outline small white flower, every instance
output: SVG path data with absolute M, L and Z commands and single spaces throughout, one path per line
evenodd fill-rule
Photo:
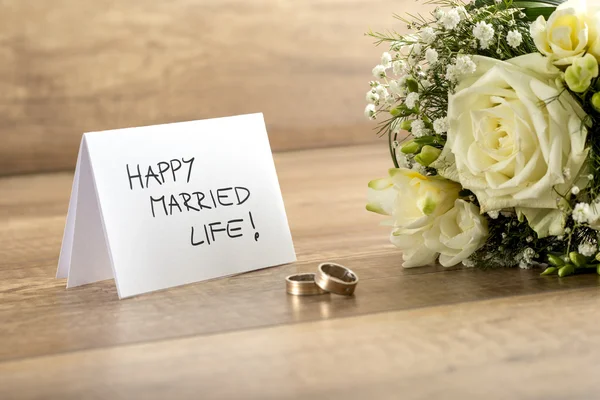
M 376 108 L 374 104 L 368 104 L 366 107 L 364 112 L 366 117 L 372 120 L 376 119 Z
M 422 52 L 422 44 L 418 43 L 416 43 L 411 47 L 410 54 L 413 56 L 417 56 L 421 54 Z
M 426 28 L 422 29 L 420 33 L 421 39 L 425 44 L 431 44 L 435 41 L 436 35 L 436 33 L 433 28 L 429 27 L 424 27 Z
M 499 4 L 503 2 L 503 0 L 495 0 L 495 3 Z
M 497 219 L 498 218 L 500 213 L 499 212 L 498 210 L 493 210 L 495 211 L 490 211 L 487 213 L 489 217 L 493 219 Z M 505 235 L 504 233 L 503 235 Z
M 378 65 L 373 68 L 372 73 L 374 77 L 379 78 L 381 79 L 386 78 L 386 67 L 382 65 Z
M 465 55 L 462 55 L 457 57 L 455 64 L 447 66 L 446 75 L 446 79 L 455 82 L 459 80 L 463 75 L 467 74 L 471 74 L 475 72 L 476 68 L 476 64 L 472 61 L 470 57 Z
M 593 244 L 589 243 L 583 243 L 578 246 L 578 252 L 584 256 L 589 257 L 591 257 L 595 255 L 597 251 L 597 246 Z
M 455 64 L 458 70 L 458 71 L 461 75 L 470 74 L 474 73 L 476 70 L 476 65 L 469 56 L 463 55 L 459 56 L 458 56 Z
M 573 220 L 579 223 L 588 223 L 592 214 L 592 210 L 589 204 L 585 203 L 577 203 L 573 209 L 572 216 Z
M 419 94 L 415 92 L 408 94 L 405 101 L 406 106 L 410 109 L 414 109 L 419 99 Z
M 372 90 L 371 90 L 367 92 L 366 97 L 366 101 L 370 104 L 376 104 L 379 100 L 379 96 L 377 93 Z
M 399 80 L 392 80 L 390 81 L 389 82 L 389 90 L 393 93 L 399 96 L 404 96 L 406 91 L 405 86 L 404 84 L 403 86 Z
M 381 65 L 385 67 L 386 68 L 390 68 L 391 66 L 392 61 L 392 57 L 389 52 L 385 52 L 382 54 L 381 61 Z
M 506 36 L 507 42 L 511 47 L 516 48 L 521 45 L 522 41 L 523 41 L 521 33 L 515 30 L 510 30 Z
M 396 75 L 400 75 L 404 73 L 404 71 L 405 63 L 401 60 L 397 60 L 399 61 L 395 61 L 392 63 L 393 73 Z
M 421 120 L 417 119 L 411 122 L 411 132 L 413 136 L 418 137 L 424 136 L 424 135 L 428 133 L 428 131 L 425 127 L 425 123 Z
M 433 16 L 438 20 L 440 20 L 445 14 L 445 13 L 440 7 L 436 7 L 436 8 L 433 13 Z
M 438 119 L 436 119 L 433 124 L 434 130 L 436 133 L 441 134 L 448 131 L 449 125 L 448 121 L 446 117 Z M 497 210 L 496 212 L 496 216 L 498 214 Z
M 455 29 L 458 25 L 461 19 L 457 9 L 451 9 L 446 13 L 442 15 L 439 19 L 439 23 L 447 30 L 451 30 Z
M 574 195 L 578 195 L 580 192 L 580 188 L 577 186 L 573 186 L 571 190 L 571 193 Z
M 395 41 L 391 43 L 390 47 L 390 51 L 399 52 L 401 49 L 403 45 L 402 43 L 398 41 Z
M 435 49 L 431 48 L 428 48 L 425 53 L 425 57 L 429 65 L 434 65 L 438 60 L 438 53 Z
M 483 21 L 479 21 L 473 29 L 473 35 L 479 40 L 480 48 L 483 49 L 488 49 L 494 36 L 495 31 L 494 30 L 493 25 L 487 23 Z

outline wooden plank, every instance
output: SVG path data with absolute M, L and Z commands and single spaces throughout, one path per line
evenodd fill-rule
M 536 271 L 505 270 L 493 271 L 446 269 L 438 266 L 405 270 L 400 267 L 400 254 L 387 242 L 388 228 L 379 226 L 380 217 L 364 211 L 366 181 L 384 173 L 389 164 L 384 144 L 282 153 L 275 156 L 276 163 L 299 261 L 295 264 L 214 281 L 190 285 L 123 301 L 118 300 L 113 283 L 108 281 L 69 290 L 64 289 L 65 282 L 54 277 L 72 176 L 66 173 L 15 177 L 0 179 L 0 354 L 0 361 L 156 340 L 350 316 L 507 296 L 598 285 L 598 277 L 591 275 L 571 277 L 561 280 L 554 277 L 541 278 Z M 362 279 L 355 298 L 329 296 L 301 299 L 287 296 L 283 290 L 284 277 L 298 271 L 314 271 L 318 262 L 335 259 L 354 269 Z
M 143 398 L 148 400 L 169 398 L 188 399 L 305 399 L 309 398 L 380 399 L 595 399 L 600 390 L 600 381 L 597 377 L 600 360 L 600 327 L 595 316 L 600 305 L 600 293 L 596 288 L 486 301 L 307 323 L 117 347 L 0 363 L 0 398 L 21 399 L 120 399 Z
M 369 29 L 405 28 L 392 18 L 392 13 L 401 11 L 410 1 L 374 0 L 369 1 L 321 0 L 287 1 L 269 0 L 173 0 L 169 1 L 67 0 L 0 0 L 0 138 L 0 175 L 73 168 L 82 132 L 198 119 L 264 111 L 273 148 L 279 150 L 317 147 L 374 141 L 373 126 L 362 116 L 371 68 L 377 64 L 382 50 L 371 46 L 373 40 L 363 35 Z M 411 4 L 412 11 L 425 9 L 424 4 Z

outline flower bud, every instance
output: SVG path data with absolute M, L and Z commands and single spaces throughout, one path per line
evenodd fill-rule
M 592 97 L 590 101 L 592 106 L 594 109 L 596 111 L 600 113 L 600 92 L 596 92 Z
M 418 92 L 418 83 L 415 79 L 411 77 L 406 80 L 406 87 L 408 88 L 409 92 Z
M 424 166 L 428 166 L 432 163 L 438 158 L 441 153 L 441 150 L 432 146 L 424 145 L 420 153 L 415 157 L 415 161 Z
M 548 260 L 549 263 L 557 267 L 560 267 L 564 265 L 565 264 L 563 260 L 559 257 L 552 254 L 548 254 L 547 256 Z
M 555 267 L 548 267 L 539 275 L 543 276 L 550 275 L 556 272 L 557 270 L 557 268 Z
M 571 66 L 568 67 L 565 73 L 565 80 L 569 88 L 574 92 L 581 93 L 585 91 L 590 87 L 592 79 L 598 76 L 599 72 L 598 63 L 594 56 L 588 53 L 584 56 L 575 58 Z
M 574 274 L 575 270 L 574 266 L 571 264 L 566 264 L 565 266 L 561 267 L 558 271 L 558 275 L 559 277 L 563 277 Z
M 405 120 L 401 122 L 400 128 L 403 130 L 409 131 L 411 127 L 412 121 L 408 120 Z
M 577 267 L 581 267 L 585 266 L 587 262 L 586 257 L 585 257 L 581 254 L 575 251 L 573 251 L 569 253 L 569 258 L 572 263 Z
M 405 154 L 414 154 L 419 152 L 421 148 L 421 145 L 417 143 L 413 140 L 410 140 L 403 145 L 401 149 L 401 152 Z

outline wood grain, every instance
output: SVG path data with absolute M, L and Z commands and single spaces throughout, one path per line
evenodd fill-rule
M 175 398 L 180 399 L 316 399 L 488 399 L 492 400 L 521 399 L 595 399 L 600 389 L 597 370 L 600 363 L 600 325 L 594 317 L 600 305 L 600 291 L 592 289 L 478 302 L 307 323 L 109 348 L 0 363 L 0 398 L 23 399 L 130 399 L 134 398 L 155 399 Z
M 384 143 L 373 145 L 276 153 L 275 160 L 299 261 L 294 264 L 176 288 L 119 301 L 112 280 L 65 291 L 65 281 L 54 279 L 72 176 L 69 172 L 0 178 L 0 399 L 153 398 L 230 398 L 392 398 L 415 399 L 438 398 L 481 398 L 486 391 L 491 399 L 591 398 L 600 355 L 594 348 L 600 338 L 594 310 L 599 304 L 600 276 L 580 275 L 562 279 L 539 276 L 539 271 L 512 269 L 487 271 L 436 266 L 402 270 L 398 251 L 387 243 L 388 228 L 376 225 L 382 218 L 364 211 L 366 181 L 384 174 L 389 164 Z M 303 298 L 288 296 L 284 290 L 284 277 L 292 273 L 311 271 L 323 260 L 339 261 L 356 271 L 361 280 L 354 298 L 329 295 Z
M 410 0 L 348 0 L 180 0 L 162 1 L 140 0 L 125 1 L 115 0 L 2 0 L 0 4 L 0 104 L 0 174 L 73 169 L 82 132 L 198 119 L 264 111 L 273 149 L 280 150 L 317 147 L 374 141 L 373 125 L 364 119 L 362 112 L 371 69 L 378 62 L 382 49 L 376 49 L 364 34 L 369 29 L 405 28 L 391 17 L 410 4 L 412 11 L 426 9 Z

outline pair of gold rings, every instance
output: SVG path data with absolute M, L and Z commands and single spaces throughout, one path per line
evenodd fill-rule
M 291 275 L 286 278 L 286 287 L 287 293 L 294 295 L 315 295 L 329 293 L 329 292 L 341 295 L 351 296 L 354 292 L 358 283 L 358 276 L 351 270 L 339 264 L 333 263 L 323 263 L 318 266 L 317 273 L 306 273 Z

